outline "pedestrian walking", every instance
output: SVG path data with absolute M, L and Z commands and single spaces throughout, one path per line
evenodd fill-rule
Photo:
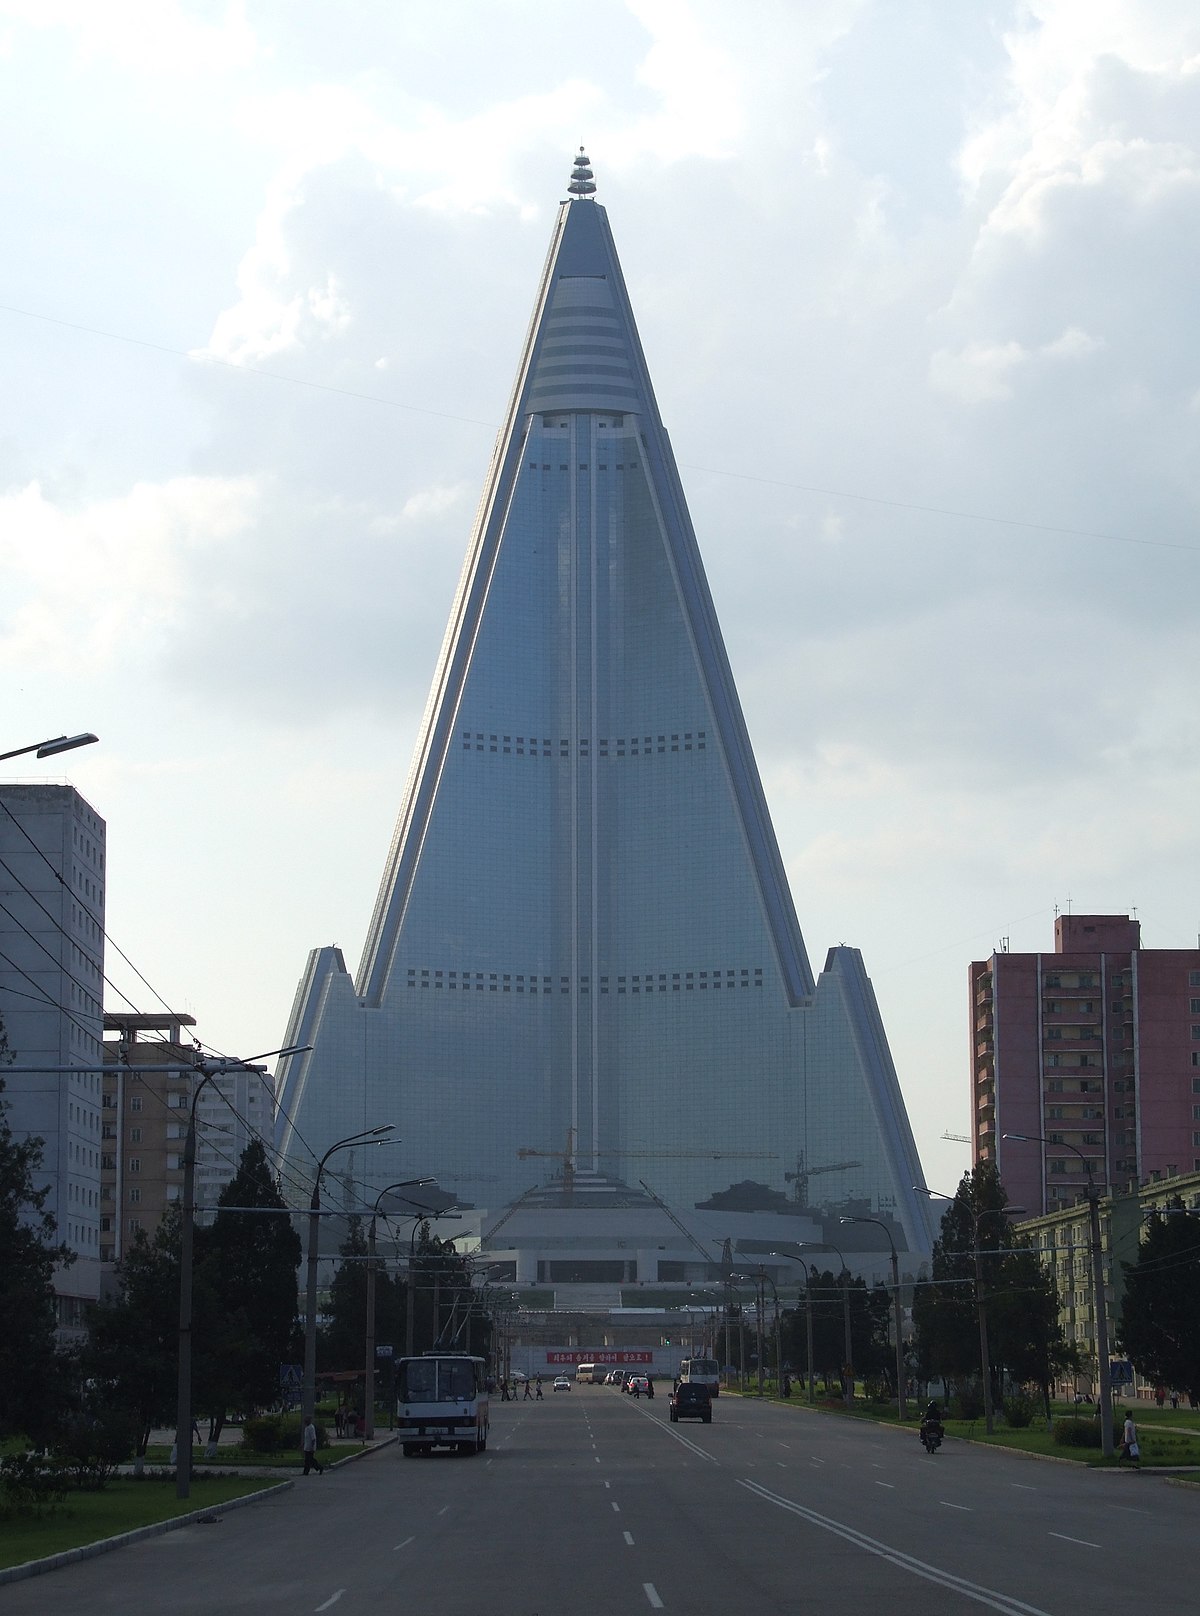
M 531 1382 L 526 1378 L 524 1385 L 524 1400 L 532 1400 L 533 1396 L 533 1392 Z
M 317 1475 L 323 1474 L 323 1468 L 318 1461 L 316 1456 L 317 1446 L 317 1431 L 311 1416 L 303 1427 L 302 1436 L 303 1474 L 306 1476 L 310 1473 L 310 1469 L 315 1468 Z
M 536 1376 L 536 1385 L 535 1400 L 543 1400 L 543 1389 L 541 1375 Z
M 1118 1464 L 1122 1464 L 1128 1459 L 1135 1468 L 1140 1468 L 1140 1448 L 1138 1437 L 1137 1428 L 1131 1413 L 1127 1411 L 1124 1422 L 1121 1449 L 1118 1459 Z

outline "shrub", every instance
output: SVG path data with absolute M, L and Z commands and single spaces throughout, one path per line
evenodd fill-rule
M 1005 1401 L 1003 1407 L 1004 1419 L 1011 1429 L 1026 1429 L 1031 1425 L 1038 1409 L 1038 1404 L 1034 1399 L 1024 1393 L 1013 1393 Z
M 1100 1449 L 1102 1445 L 1100 1428 L 1095 1422 L 1071 1417 L 1055 1419 L 1053 1426 L 1053 1440 L 1056 1445 L 1084 1448 Z
M 300 1450 L 302 1422 L 298 1413 L 267 1415 L 247 1419 L 243 1426 L 242 1446 L 248 1451 L 263 1454 L 271 1454 Z M 318 1420 L 316 1424 L 318 1447 L 325 1447 L 329 1445 L 326 1427 Z
M 244 1422 L 241 1446 L 247 1451 L 260 1454 L 275 1454 L 283 1449 L 282 1430 L 282 1417 L 277 1415 L 264 1415 L 249 1418 Z
M 950 1402 L 950 1417 L 957 1420 L 972 1421 L 983 1417 L 984 1407 L 981 1386 L 972 1383 L 960 1387 L 955 1393 Z
M 62 1465 L 56 1461 L 27 1452 L 10 1455 L 0 1460 L 0 1520 L 18 1515 L 40 1517 L 58 1507 L 66 1496 L 67 1482 Z
M 54 1456 L 72 1476 L 75 1484 L 80 1490 L 102 1490 L 108 1478 L 120 1464 L 132 1458 L 138 1442 L 139 1423 L 128 1411 L 117 1408 L 93 1412 L 81 1411 L 67 1415 L 57 1424 L 51 1445 Z

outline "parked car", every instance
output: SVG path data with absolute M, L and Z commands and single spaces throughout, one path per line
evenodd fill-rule
M 566 1375 L 558 1375 L 553 1382 L 553 1391 L 564 1390 L 571 1391 L 571 1381 Z
M 705 1423 L 712 1423 L 712 1400 L 709 1388 L 705 1384 L 694 1382 L 681 1382 L 671 1395 L 669 1402 L 669 1416 L 671 1423 L 686 1418 L 699 1418 Z

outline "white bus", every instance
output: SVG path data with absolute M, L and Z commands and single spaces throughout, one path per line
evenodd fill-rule
M 584 1384 L 591 1384 L 602 1378 L 605 1371 L 602 1365 L 599 1376 L 597 1372 L 597 1365 L 593 1363 L 579 1363 L 576 1368 L 575 1377 L 577 1383 Z
M 679 1381 L 703 1384 L 708 1387 L 713 1398 L 719 1396 L 720 1384 L 719 1364 L 715 1358 L 694 1357 L 682 1359 L 679 1371 Z
M 404 1456 L 428 1454 L 436 1447 L 454 1447 L 461 1453 L 477 1453 L 486 1450 L 489 1422 L 489 1408 L 485 1360 L 461 1354 L 431 1353 L 421 1357 L 399 1358 L 397 1365 L 397 1430 Z

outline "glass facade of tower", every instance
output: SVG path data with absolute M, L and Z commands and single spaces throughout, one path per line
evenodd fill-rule
M 298 994 L 287 1041 L 315 1047 L 283 1064 L 281 1143 L 299 1170 L 333 1140 L 385 1120 L 396 1124 L 411 1171 L 434 1175 L 463 1201 L 499 1209 L 573 1153 L 576 1164 L 635 1183 L 645 1177 L 667 1201 L 686 1208 L 747 1178 L 781 1189 L 796 1164 L 847 1164 L 823 1181 L 831 1198 L 886 1213 L 910 1251 L 928 1249 L 926 1204 L 911 1193 L 921 1173 L 872 992 L 855 950 L 835 949 L 817 981 L 808 964 L 666 435 L 656 407 L 604 212 L 588 199 L 562 206 L 506 429 L 498 445 L 356 984 L 333 949 L 314 952 Z

